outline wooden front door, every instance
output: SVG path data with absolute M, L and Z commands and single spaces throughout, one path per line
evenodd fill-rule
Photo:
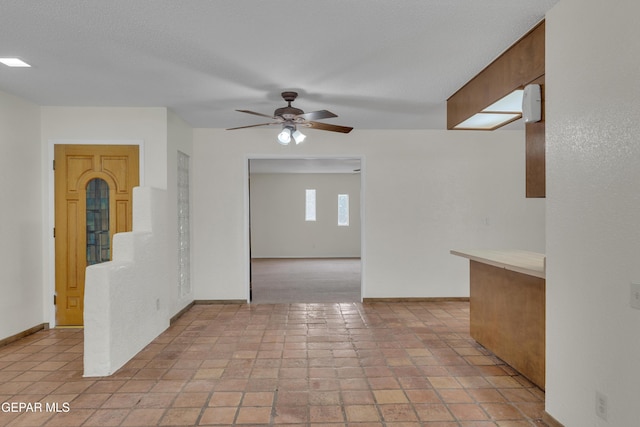
M 54 151 L 55 211 L 55 251 L 56 323 L 61 326 L 83 325 L 85 270 L 88 265 L 110 260 L 113 234 L 132 230 L 132 189 L 139 184 L 139 147 L 126 145 L 56 145 Z

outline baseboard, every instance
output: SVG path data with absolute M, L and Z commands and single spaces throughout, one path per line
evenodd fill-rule
M 543 412 L 542 421 L 544 422 L 550 427 L 564 427 L 564 425 L 559 422 L 552 416 L 545 411 Z
M 49 329 L 49 323 L 42 323 L 19 333 L 6 338 L 0 340 L 0 347 L 4 346 L 28 336 L 37 332 L 41 330 L 45 330 Z
M 188 304 L 182 309 L 172 317 L 170 319 L 170 325 L 172 325 L 185 313 L 196 303 L 193 301 Z
M 195 299 L 194 304 L 199 305 L 203 305 L 222 304 L 245 304 L 248 302 L 245 300 L 233 299 L 235 300 L 196 300 Z
M 402 297 L 400 298 L 363 298 L 363 303 L 389 302 L 468 302 L 470 297 Z

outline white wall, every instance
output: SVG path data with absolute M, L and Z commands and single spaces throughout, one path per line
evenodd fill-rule
M 114 373 L 168 327 L 170 317 L 168 303 L 170 290 L 169 281 L 171 267 L 168 236 L 176 228 L 167 222 L 167 191 L 145 187 L 136 187 L 134 191 L 133 231 L 113 235 L 113 261 L 88 266 L 86 271 L 84 325 L 84 377 L 107 376 Z
M 250 195 L 251 211 L 251 250 L 253 258 L 308 257 L 360 257 L 360 174 L 323 174 L 252 174 Z M 350 226 L 337 226 L 337 210 L 338 194 L 349 194 Z M 316 221 L 305 221 L 305 189 L 316 189 Z
M 363 236 L 363 297 L 444 297 L 468 295 L 468 261 L 449 255 L 449 249 L 482 247 L 495 248 L 516 248 L 544 252 L 544 199 L 525 199 L 524 134 L 519 131 L 482 132 L 375 130 L 356 130 L 347 135 L 313 131 L 303 145 L 283 147 L 276 143 L 273 130 L 248 129 L 234 132 L 210 129 L 194 129 L 194 210 L 193 275 L 196 299 L 246 299 L 248 291 L 248 268 L 247 159 L 254 157 L 308 157 L 337 156 L 362 158 Z
M 563 0 L 546 15 L 547 57 L 546 61 L 547 101 L 547 350 L 546 411 L 566 426 L 601 426 L 632 427 L 640 424 L 640 311 L 630 309 L 630 282 L 640 283 L 640 78 L 640 2 L 633 0 L 606 2 L 595 0 Z M 608 421 L 596 417 L 595 404 L 596 390 L 607 396 Z
M 0 91 L 0 183 L 0 251 L 0 269 L 2 276 L 0 283 L 0 339 L 6 338 L 43 323 L 43 264 L 42 189 L 41 184 L 43 166 L 40 162 L 40 108 L 33 104 Z
M 47 143 L 52 140 L 62 140 L 93 141 L 140 140 L 144 141 L 144 175 L 141 180 L 146 186 L 167 189 L 167 108 L 121 108 L 99 107 L 42 107 L 42 129 L 43 151 L 46 156 Z

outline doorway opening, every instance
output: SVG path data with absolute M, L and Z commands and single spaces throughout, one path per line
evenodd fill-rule
M 248 160 L 249 246 L 249 300 L 253 303 L 349 303 L 362 301 L 362 184 L 361 180 L 362 162 L 361 158 L 305 158 L 295 159 L 253 158 Z

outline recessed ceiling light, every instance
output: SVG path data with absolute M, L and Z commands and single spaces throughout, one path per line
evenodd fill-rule
M 2 63 L 10 67 L 30 67 L 32 66 L 23 61 L 17 58 L 9 57 L 3 57 L 5 58 L 0 58 L 0 63 Z
M 522 113 L 522 104 L 523 94 L 524 90 L 519 89 L 512 92 L 493 104 L 481 111 L 484 112 L 494 112 L 496 113 L 501 112 Z
M 493 130 L 498 128 L 520 118 L 522 114 L 518 113 L 488 113 L 480 112 L 459 124 L 454 127 L 456 129 L 481 130 Z

